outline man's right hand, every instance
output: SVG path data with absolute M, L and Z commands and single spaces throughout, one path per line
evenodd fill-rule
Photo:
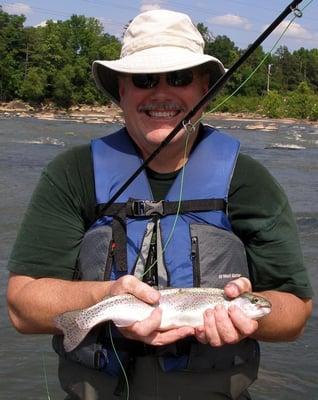
M 130 327 L 118 328 L 121 333 L 126 337 L 130 339 L 141 341 L 148 344 L 160 346 L 169 344 L 194 334 L 195 330 L 190 327 L 185 327 L 177 328 L 162 332 L 159 329 L 161 321 L 161 316 L 162 312 L 160 308 L 156 307 L 149 317 L 142 321 L 133 323 Z M 152 287 L 143 282 L 131 275 L 127 275 L 114 281 L 110 289 L 110 295 L 117 295 L 127 293 L 131 294 L 143 301 L 153 305 L 159 302 L 160 296 L 160 292 Z

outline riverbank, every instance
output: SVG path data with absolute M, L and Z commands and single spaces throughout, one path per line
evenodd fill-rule
M 83 105 L 70 107 L 69 109 L 60 109 L 56 108 L 51 105 L 45 106 L 38 108 L 33 107 L 26 103 L 19 101 L 13 101 L 6 103 L 0 103 L 0 115 L 7 117 L 22 117 L 26 118 L 31 117 L 43 120 L 69 120 L 87 123 L 119 123 L 123 121 L 121 109 L 112 105 L 106 106 L 91 106 Z
M 101 106 L 91 106 L 85 105 L 73 106 L 66 110 L 56 108 L 51 105 L 36 108 L 20 101 L 13 101 L 6 103 L 0 103 L 0 116 L 7 117 L 21 117 L 26 118 L 31 117 L 46 120 L 53 120 L 66 121 L 71 120 L 76 122 L 89 123 L 123 123 L 123 115 L 121 109 L 113 105 Z M 242 121 L 246 122 L 245 129 L 261 130 L 270 131 L 276 131 L 278 123 L 283 124 L 308 124 L 318 129 L 318 121 L 312 121 L 288 118 L 278 119 L 269 118 L 261 115 L 248 113 L 213 113 L 205 116 L 204 121 L 213 125 L 213 121 L 218 121 L 222 120 L 229 121 Z

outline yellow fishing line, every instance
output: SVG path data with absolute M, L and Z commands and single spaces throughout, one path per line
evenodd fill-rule
M 111 345 L 117 360 L 119 364 L 125 380 L 127 392 L 126 396 L 126 400 L 129 400 L 130 394 L 130 388 L 128 378 L 124 367 L 121 361 L 117 351 L 114 344 L 112 334 L 111 327 L 111 323 L 108 324 L 109 331 L 109 335 L 111 343 Z
M 277 47 L 279 43 L 284 36 L 286 32 L 289 28 L 296 18 L 300 18 L 303 15 L 299 15 L 296 13 L 297 7 L 294 11 L 294 15 L 282 32 L 270 50 L 261 61 L 244 81 L 228 96 L 211 110 L 205 113 L 193 124 L 190 125 L 192 129 L 196 127 L 204 118 L 207 115 L 214 112 L 224 104 L 240 90 L 255 74 Z M 176 216 L 173 225 L 163 249 L 162 254 L 164 253 L 171 239 L 174 232 L 177 221 L 180 211 L 182 198 L 184 179 L 184 172 L 186 163 L 182 166 L 181 177 L 180 191 Z M 187 135 L 186 135 L 184 155 L 184 159 L 186 159 L 189 136 L 191 132 L 185 128 Z M 309 0 L 300 10 L 301 14 L 314 0 Z M 143 274 L 142 277 L 152 269 L 156 263 L 155 261 Z
M 199 123 L 208 115 L 214 112 L 218 109 L 237 93 L 254 75 L 258 70 L 262 66 L 266 60 L 273 52 L 277 47 L 279 43 L 289 28 L 296 18 L 302 17 L 303 10 L 309 6 L 314 0 L 310 0 L 299 10 L 301 14 L 299 16 L 297 13 L 297 8 L 292 11 L 294 11 L 294 15 L 282 32 L 268 53 L 264 57 L 247 78 L 228 96 L 222 101 L 209 111 L 205 113 L 203 113 L 201 117 L 194 124 L 195 127 Z
M 43 351 L 41 352 L 42 358 L 43 374 L 44 376 L 45 386 L 47 398 L 48 400 L 52 400 L 51 399 L 49 391 L 48 384 L 47 370 L 46 365 L 45 352 Z
M 175 228 L 180 212 L 184 183 L 184 174 L 186 163 L 185 161 L 182 167 L 181 174 L 180 190 L 179 194 L 178 205 L 176 215 L 174 220 L 173 225 L 166 241 L 163 248 L 161 255 L 163 255 L 168 245 L 172 238 Z M 189 137 L 191 132 L 185 128 L 186 132 L 185 140 L 184 155 L 184 160 L 186 160 L 187 154 L 188 145 Z M 156 261 L 148 267 L 140 277 L 144 277 L 155 265 L 157 261 Z
M 173 225 L 163 249 L 162 254 L 163 254 L 167 247 L 171 239 L 174 232 L 177 220 L 180 213 L 180 209 L 181 205 L 183 189 L 184 185 L 184 174 L 186 163 L 186 161 L 182 167 L 181 174 L 180 190 L 179 194 L 178 205 L 176 214 Z M 126 385 L 127 393 L 126 400 L 129 400 L 129 383 L 127 375 L 114 344 L 111 330 L 111 326 L 109 323 L 109 334 L 111 345 L 117 360 L 123 373 Z M 186 129 L 185 145 L 184 152 L 184 160 L 186 159 L 188 146 L 189 137 L 191 132 Z M 156 263 L 155 261 L 142 275 L 142 277 L 153 268 Z

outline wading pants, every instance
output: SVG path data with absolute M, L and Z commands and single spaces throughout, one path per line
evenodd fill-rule
M 227 399 L 244 400 L 251 399 L 247 391 L 248 384 L 244 371 L 239 371 L 234 367 L 226 371 L 206 371 L 202 372 L 184 371 L 163 372 L 156 358 L 152 356 L 137 357 L 129 382 L 129 400 L 223 400 Z M 114 392 L 118 384 L 118 378 L 109 376 L 103 372 L 90 369 L 64 359 L 60 357 L 59 372 L 60 385 L 67 394 L 66 400 L 121 400 L 127 398 L 126 384 L 123 385 L 123 390 L 121 395 L 115 397 Z

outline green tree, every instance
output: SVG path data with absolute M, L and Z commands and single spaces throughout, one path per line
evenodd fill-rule
M 24 79 L 19 92 L 23 100 L 30 101 L 36 103 L 38 103 L 44 100 L 46 92 L 46 76 L 44 72 L 40 69 L 36 67 L 30 67 L 25 78 Z
M 121 44 L 117 38 L 113 36 L 108 34 L 104 34 L 102 39 L 101 41 L 101 45 L 99 48 L 99 53 L 100 59 L 110 60 L 114 60 L 119 58 L 121 50 Z
M 92 77 L 91 68 L 92 62 L 97 59 L 111 60 L 120 57 L 121 43 L 119 39 L 103 31 L 103 25 L 96 19 L 75 14 L 65 21 L 49 21 L 42 27 L 24 27 L 25 17 L 4 13 L 0 5 L 0 100 L 5 101 L 19 98 L 31 102 L 51 101 L 62 107 L 80 103 L 106 103 L 110 101 L 97 89 Z M 318 113 L 318 49 L 301 48 L 291 53 L 286 46 L 282 46 L 272 55 L 268 56 L 265 63 L 259 68 L 248 82 L 231 99 L 222 106 L 222 110 L 238 112 L 243 111 L 262 112 L 270 116 L 292 116 L 315 119 Z M 230 38 L 224 35 L 215 36 L 202 22 L 197 25 L 205 41 L 205 52 L 220 59 L 226 67 L 231 67 L 244 50 L 238 48 Z M 224 98 L 237 89 L 256 68 L 266 54 L 260 46 L 229 80 L 221 94 Z M 268 67 L 271 63 L 270 94 L 266 94 Z
M 68 65 L 61 70 L 57 72 L 53 80 L 52 86 L 53 90 L 52 89 L 53 98 L 54 102 L 59 106 L 68 108 L 73 104 L 74 94 L 74 87 L 72 83 L 74 76 L 74 68 L 70 65 Z
M 265 56 L 265 53 L 260 45 L 256 49 L 242 66 L 241 66 L 236 74 L 236 80 L 238 85 L 247 80 L 243 87 L 239 91 L 238 95 L 243 96 L 250 96 L 263 95 L 266 90 L 267 76 L 267 66 L 265 63 L 260 65 L 263 60 Z
M 273 76 L 273 80 L 279 80 L 280 91 L 283 92 L 292 91 L 296 89 L 302 79 L 299 65 L 296 58 L 291 54 L 286 46 L 281 46 L 275 53 L 273 59 L 273 70 L 275 70 L 275 74 Z
M 310 84 L 316 93 L 318 93 L 318 48 L 315 48 L 308 51 L 308 55 L 306 59 L 306 74 L 305 78 Z
M 214 38 L 214 40 L 208 43 L 206 49 L 207 53 L 221 60 L 223 64 L 227 67 L 229 67 L 238 59 L 239 55 L 239 49 L 236 47 L 234 42 L 230 40 L 231 39 L 224 35 L 221 36 L 219 35 Z
M 203 38 L 205 43 L 205 47 L 204 51 L 206 52 L 208 51 L 208 47 L 211 42 L 212 44 L 215 39 L 214 35 L 209 30 L 203 23 L 198 23 L 197 26 L 198 31 L 199 31 Z
M 312 107 L 315 102 L 313 97 L 314 93 L 312 89 L 309 86 L 307 82 L 301 82 L 298 86 L 296 90 L 288 95 L 287 100 L 287 111 L 289 116 L 296 118 L 306 119 L 311 115 Z
M 25 59 L 24 46 L 25 48 L 25 37 L 23 25 L 26 17 L 22 16 L 10 15 L 0 9 L 0 99 L 3 101 L 11 100 L 19 95 L 19 89 L 23 80 L 24 72 L 23 68 Z
M 284 112 L 285 107 L 284 100 L 283 96 L 278 93 L 277 91 L 273 90 L 271 90 L 264 98 L 262 102 L 263 112 L 265 115 L 271 118 L 277 118 L 281 117 L 285 115 L 285 110 Z

